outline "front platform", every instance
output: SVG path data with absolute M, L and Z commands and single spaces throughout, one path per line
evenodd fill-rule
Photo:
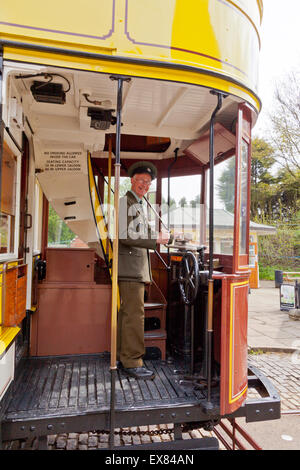
M 22 359 L 19 364 L 15 379 L 1 404 L 2 440 L 6 441 L 54 434 L 98 430 L 109 430 L 110 414 L 110 396 L 111 380 L 109 354 L 105 353 L 97 355 L 85 355 L 53 357 L 41 357 Z M 137 380 L 129 377 L 121 370 L 117 370 L 116 389 L 115 428 L 172 423 L 176 424 L 189 423 L 198 427 L 221 418 L 219 408 L 219 386 L 212 387 L 212 399 L 213 409 L 208 411 L 206 405 L 206 389 L 186 382 L 185 377 L 176 370 L 176 365 L 171 365 L 159 360 L 149 360 L 144 363 L 157 374 L 153 381 Z M 258 369 L 251 367 L 249 371 L 248 382 L 249 387 L 261 392 L 257 398 L 247 401 L 233 416 L 245 416 L 248 422 L 266 419 L 278 419 L 280 415 L 280 398 L 274 388 Z
M 22 359 L 19 365 L 11 394 L 2 423 L 2 439 L 7 440 L 65 432 L 109 429 L 110 392 L 111 382 L 109 354 L 86 355 L 51 357 L 41 357 Z M 194 390 L 193 386 L 180 384 L 183 376 L 177 373 L 175 367 L 158 360 L 145 361 L 146 366 L 155 372 L 157 377 L 152 381 L 137 380 L 129 377 L 121 370 L 117 370 L 116 391 L 116 427 L 124 427 L 151 424 L 168 423 L 182 423 L 192 421 L 202 421 L 208 419 L 199 406 L 206 399 L 204 390 Z M 214 401 L 217 407 L 219 400 L 217 387 L 214 391 Z

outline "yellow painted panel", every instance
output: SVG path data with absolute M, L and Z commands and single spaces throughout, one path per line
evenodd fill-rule
M 40 40 L 46 39 L 52 41 L 62 41 L 83 44 L 95 45 L 104 41 L 109 41 L 114 31 L 115 9 L 115 0 L 83 0 L 69 1 L 53 0 L 47 3 L 35 0 L 11 0 L 6 2 L 2 2 L 0 7 L 1 17 L 0 25 L 1 31 L 7 34 L 34 38 Z
M 14 339 L 18 333 L 19 333 L 20 329 L 19 327 L 0 327 L 0 356 L 3 354 L 10 344 Z
M 68 0 L 61 2 L 53 0 L 49 6 L 35 0 L 12 0 L 0 6 L 0 39 L 37 46 L 70 50 L 79 54 L 90 52 L 101 54 L 110 57 L 126 59 L 166 62 L 167 69 L 152 67 L 151 71 L 145 71 L 148 67 L 117 63 L 105 64 L 91 58 L 74 58 L 48 55 L 50 62 L 44 62 L 48 53 L 24 50 L 22 55 L 16 50 L 7 57 L 52 65 L 69 66 L 107 73 L 117 73 L 192 83 L 211 87 L 215 81 L 215 87 L 229 93 L 233 85 L 226 83 L 227 79 L 236 81 L 241 84 L 240 89 L 234 85 L 234 93 L 259 109 L 258 101 L 254 96 L 257 89 L 258 56 L 260 46 L 259 31 L 261 12 L 261 0 L 103 0 L 79 1 L 75 3 Z M 177 65 L 191 67 L 224 77 L 224 86 L 220 86 L 220 78 L 208 78 L 203 74 L 192 73 L 188 70 L 175 71 Z
M 42 46 L 71 49 L 81 52 L 91 51 L 116 57 L 165 61 L 169 64 L 187 65 L 204 69 L 236 80 L 256 94 L 259 45 L 259 29 L 262 11 L 262 0 L 89 0 L 65 1 L 52 0 L 49 5 L 36 0 L 12 0 L 0 5 L 0 36 L 3 40 Z M 190 74 L 186 73 L 170 79 L 188 82 Z M 170 68 L 169 75 L 173 76 Z
M 173 62 L 178 63 L 199 66 L 228 75 L 241 81 L 256 90 L 257 86 L 257 70 L 259 47 L 259 38 L 257 21 L 259 17 L 259 10 L 256 3 L 256 23 L 247 15 L 254 14 L 253 8 L 248 8 L 251 2 L 243 0 L 247 10 L 248 14 L 243 10 L 241 2 L 233 2 L 225 0 L 169 0 L 165 2 L 158 0 L 139 0 L 138 6 L 136 0 L 126 0 L 125 25 L 125 33 L 131 47 L 124 50 L 126 53 L 141 56 L 166 58 Z M 147 21 L 137 21 L 143 17 L 147 18 Z M 167 4 L 169 8 L 169 15 L 167 11 Z

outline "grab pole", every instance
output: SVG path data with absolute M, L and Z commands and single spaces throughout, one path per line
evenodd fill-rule
M 204 405 L 207 411 L 213 408 L 211 401 L 211 392 L 212 346 L 213 324 L 213 291 L 214 287 L 213 274 L 213 260 L 214 228 L 214 124 L 216 115 L 221 108 L 223 95 L 213 90 L 210 92 L 218 96 L 218 103 L 212 114 L 210 122 L 209 151 L 210 191 L 209 212 L 209 266 L 208 289 L 208 301 L 207 324 L 207 349 L 206 353 L 207 375 L 207 403 Z
M 120 151 L 121 129 L 122 92 L 123 86 L 123 81 L 129 81 L 129 78 L 111 76 L 111 80 L 118 80 L 117 103 L 116 140 L 115 163 L 114 200 L 114 225 L 113 248 L 112 279 L 112 295 L 111 318 L 111 360 L 110 364 L 111 378 L 111 391 L 110 414 L 110 425 L 109 446 L 111 450 L 114 446 L 115 413 L 115 394 L 116 372 L 117 368 L 116 363 L 117 341 L 117 331 L 118 287 L 118 257 L 119 227 L 119 195 L 120 173 Z

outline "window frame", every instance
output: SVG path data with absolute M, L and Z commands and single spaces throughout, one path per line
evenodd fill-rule
M 237 161 L 236 168 L 235 219 L 234 245 L 233 264 L 233 273 L 239 273 L 249 271 L 249 234 L 250 212 L 250 195 L 251 173 L 251 109 L 244 103 L 239 106 L 238 115 L 236 137 L 236 149 Z M 240 229 L 242 181 L 241 182 L 242 174 L 241 167 L 242 151 L 243 145 L 247 145 L 247 162 L 248 166 L 247 171 L 247 196 L 246 217 L 245 221 L 246 229 L 245 237 L 246 241 L 246 253 L 240 253 Z
M 3 142 L 1 144 L 1 158 L 3 151 L 3 143 L 5 142 L 16 158 L 17 164 L 16 184 L 15 199 L 15 216 L 14 239 L 14 251 L 7 253 L 0 253 L 0 262 L 14 260 L 18 258 L 19 241 L 20 221 L 20 204 L 21 168 L 21 161 L 22 155 L 20 151 L 15 144 L 5 129 L 4 128 L 3 137 Z M 0 202 L 0 212 L 1 210 L 1 200 Z M 2 171 L 1 176 L 2 178 Z M 0 195 L 1 198 L 1 192 Z

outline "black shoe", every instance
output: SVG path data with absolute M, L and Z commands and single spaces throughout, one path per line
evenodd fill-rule
M 123 368 L 124 373 L 125 372 L 132 377 L 136 378 L 134 379 L 153 380 L 155 377 L 155 373 L 152 371 L 143 366 L 142 367 L 130 368 Z

